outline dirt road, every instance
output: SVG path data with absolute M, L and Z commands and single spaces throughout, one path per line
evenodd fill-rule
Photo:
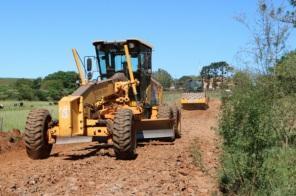
M 60 146 L 56 145 L 49 159 L 37 161 L 33 161 L 27 158 L 24 148 L 0 154 L 0 195 L 83 195 L 184 195 L 211 195 L 218 192 L 218 187 L 216 174 L 219 166 L 218 163 L 220 150 L 219 147 L 219 137 L 212 128 L 217 125 L 217 117 L 220 104 L 219 101 L 211 101 L 210 108 L 206 111 L 183 111 L 182 122 L 182 138 L 177 140 L 173 143 L 155 142 L 141 143 L 137 149 L 138 156 L 135 160 L 129 161 L 121 161 L 117 160 L 108 153 L 110 151 L 102 149 L 97 151 L 97 143 Z M 193 163 L 192 148 L 199 149 L 201 160 L 196 167 Z

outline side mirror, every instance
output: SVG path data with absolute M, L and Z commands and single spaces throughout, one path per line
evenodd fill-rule
M 92 60 L 93 59 L 89 58 L 87 60 L 87 70 L 88 72 L 92 71 Z
M 90 80 L 91 80 L 93 76 L 94 75 L 90 72 L 88 72 L 87 76 L 89 81 Z

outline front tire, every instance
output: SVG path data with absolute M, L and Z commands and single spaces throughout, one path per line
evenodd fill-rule
M 117 159 L 127 160 L 132 159 L 135 157 L 136 153 L 136 133 L 134 129 L 133 128 L 133 114 L 131 110 L 127 109 L 119 109 L 115 115 L 112 129 L 114 150 L 116 155 Z
M 51 121 L 51 117 L 48 111 L 49 110 L 41 109 L 37 109 L 32 111 L 28 114 L 25 130 L 25 134 L 24 138 L 26 149 L 27 155 L 32 159 L 44 159 L 49 157 L 52 149 L 52 144 L 48 144 L 48 125 Z

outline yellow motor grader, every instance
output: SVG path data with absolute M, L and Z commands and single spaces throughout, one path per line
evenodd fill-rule
M 50 113 L 44 109 L 38 109 L 30 112 L 27 119 L 24 139 L 28 156 L 33 159 L 43 159 L 49 157 L 53 144 L 59 144 L 98 141 L 106 143 L 112 144 L 115 154 L 118 159 L 131 159 L 135 157 L 135 152 L 138 139 L 168 138 L 172 141 L 176 137 L 180 137 L 180 110 L 175 106 L 169 106 L 162 103 L 162 86 L 155 80 L 151 77 L 152 73 L 151 59 L 152 53 L 152 47 L 148 44 L 136 39 L 128 39 L 130 40 L 112 42 L 98 41 L 93 43 L 95 48 L 96 56 L 87 56 L 81 60 L 76 49 L 72 49 L 73 54 L 78 70 L 80 77 L 80 87 L 72 94 L 61 99 L 58 105 L 58 120 L 52 120 Z M 95 62 L 96 66 L 92 66 Z

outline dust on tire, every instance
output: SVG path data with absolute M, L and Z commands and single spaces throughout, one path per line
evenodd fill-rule
M 173 105 L 171 106 L 173 118 L 175 119 L 174 126 L 175 137 L 177 138 L 181 138 L 181 114 L 180 109 L 175 105 Z
M 172 107 L 166 104 L 161 104 L 160 106 L 159 104 L 157 117 L 160 118 L 166 118 L 170 119 L 174 118 L 173 113 Z M 169 140 L 167 141 L 174 141 L 176 137 L 175 130 L 174 131 L 174 136 L 170 138 L 168 138 Z
M 159 106 L 158 111 L 157 117 L 160 118 L 167 118 L 171 119 L 173 117 L 172 114 L 173 116 L 172 112 L 171 107 L 165 104 L 163 104 Z
M 114 119 L 114 122 L 112 128 L 112 133 L 114 149 L 117 158 L 119 159 L 126 160 L 133 159 L 136 155 L 135 151 L 136 147 L 136 134 L 134 129 L 133 131 L 133 114 L 131 110 L 129 109 L 121 109 L 116 112 Z
M 49 157 L 53 145 L 48 143 L 48 134 L 47 136 L 48 125 L 51 120 L 51 117 L 48 111 L 49 110 L 41 109 L 37 109 L 31 111 L 28 116 L 27 119 L 25 130 L 25 134 L 24 138 L 26 149 L 28 156 L 32 159 L 44 159 Z

